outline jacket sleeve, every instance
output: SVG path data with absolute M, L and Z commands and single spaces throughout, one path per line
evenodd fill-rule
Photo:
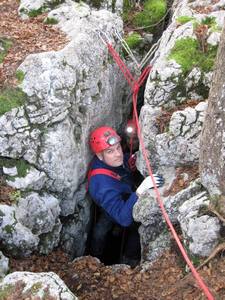
M 89 187 L 89 191 L 91 195 L 95 202 L 107 212 L 115 221 L 117 223 L 125 227 L 129 226 L 133 221 L 132 211 L 134 205 L 137 200 L 137 196 L 135 192 L 131 193 L 129 198 L 125 201 L 123 200 L 121 191 L 118 184 L 118 181 L 107 176 L 101 175 L 96 175 L 91 179 Z

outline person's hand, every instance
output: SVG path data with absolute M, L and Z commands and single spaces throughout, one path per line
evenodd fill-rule
M 129 169 L 133 172 L 136 171 L 137 167 L 136 169 L 136 165 L 137 155 L 136 154 L 132 154 L 128 160 Z
M 152 178 L 150 177 L 152 176 L 147 176 L 149 177 L 146 177 L 137 189 L 136 192 L 137 195 L 139 196 L 146 192 L 147 190 L 152 188 L 154 187 Z M 153 174 L 154 180 L 157 187 L 161 187 L 164 183 L 164 179 L 161 175 Z

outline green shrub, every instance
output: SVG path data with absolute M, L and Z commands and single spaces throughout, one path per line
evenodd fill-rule
M 0 47 L 4 50 L 0 50 L 0 63 L 2 63 L 8 51 L 12 45 L 13 44 L 12 41 L 6 38 L 0 38 Z
M 36 10 L 31 10 L 28 12 L 28 16 L 32 18 L 33 17 L 37 17 L 37 16 L 42 14 L 44 11 L 44 10 L 42 7 Z
M 191 71 L 194 67 L 199 67 L 202 71 L 207 72 L 211 71 L 213 67 L 217 51 L 217 46 L 214 46 L 208 45 L 208 51 L 204 53 L 200 50 L 199 41 L 190 37 L 186 37 L 188 38 L 184 38 L 177 40 L 168 58 L 170 59 L 174 59 L 178 64 L 180 64 L 183 71 L 186 74 Z
M 138 33 L 132 33 L 132 34 L 126 37 L 125 40 L 128 45 L 131 49 L 133 49 L 139 46 L 142 40 L 142 38 L 140 34 Z
M 134 17 L 134 22 L 135 26 L 142 27 L 152 26 L 156 24 L 162 19 L 166 12 L 167 7 L 166 6 L 166 1 L 162 0 L 148 0 L 144 3 L 144 7 L 142 12 L 137 13 Z M 154 27 L 149 27 L 148 31 L 154 31 Z
M 208 16 L 200 22 L 202 23 L 200 24 L 207 25 L 209 27 L 211 27 L 217 25 L 216 20 L 216 19 L 217 18 Z
M 58 20 L 55 18 L 53 18 L 47 17 L 44 21 L 45 24 L 54 25 L 54 24 L 58 24 Z
M 189 16 L 181 16 L 177 18 L 176 17 L 176 21 L 181 24 L 184 24 L 190 21 L 194 20 L 194 18 Z
M 20 89 L 18 88 L 7 88 L 1 91 L 0 92 L 0 116 L 9 111 L 13 108 L 21 106 L 25 103 L 26 97 L 25 93 Z
M 131 12 L 133 7 L 131 3 L 131 1 L 127 0 L 123 0 L 123 13 L 122 17 L 124 22 L 128 22 L 130 17 Z

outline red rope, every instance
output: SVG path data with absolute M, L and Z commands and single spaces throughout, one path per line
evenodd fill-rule
M 125 77 L 132 89 L 133 93 L 133 119 L 135 120 L 137 129 L 138 136 L 141 147 L 148 171 L 148 172 L 152 179 L 157 201 L 160 208 L 168 226 L 171 231 L 174 238 L 185 260 L 189 267 L 199 286 L 203 291 L 206 297 L 210 300 L 214 300 L 214 298 L 207 287 L 197 271 L 188 256 L 172 224 L 166 211 L 158 189 L 155 182 L 152 171 L 149 159 L 148 158 L 147 152 L 145 148 L 140 126 L 139 123 L 137 109 L 137 98 L 140 86 L 141 86 L 149 73 L 151 69 L 151 65 L 145 68 L 140 76 L 137 81 L 134 78 L 126 66 L 121 59 L 118 54 L 111 45 L 107 43 L 108 48 L 115 61 L 123 73 Z
M 135 80 L 131 73 L 124 63 L 121 59 L 117 52 L 115 50 L 112 46 L 112 45 L 107 43 L 107 48 L 108 46 L 109 51 L 117 64 L 124 75 L 127 81 L 131 88 L 132 88 L 135 81 Z

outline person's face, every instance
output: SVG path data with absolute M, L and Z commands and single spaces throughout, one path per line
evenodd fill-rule
M 122 148 L 120 142 L 116 144 L 112 146 L 111 146 L 107 149 L 102 151 L 102 152 L 98 154 L 98 158 L 103 161 L 108 165 L 113 167 L 117 167 L 122 165 L 123 163 L 123 153 Z

